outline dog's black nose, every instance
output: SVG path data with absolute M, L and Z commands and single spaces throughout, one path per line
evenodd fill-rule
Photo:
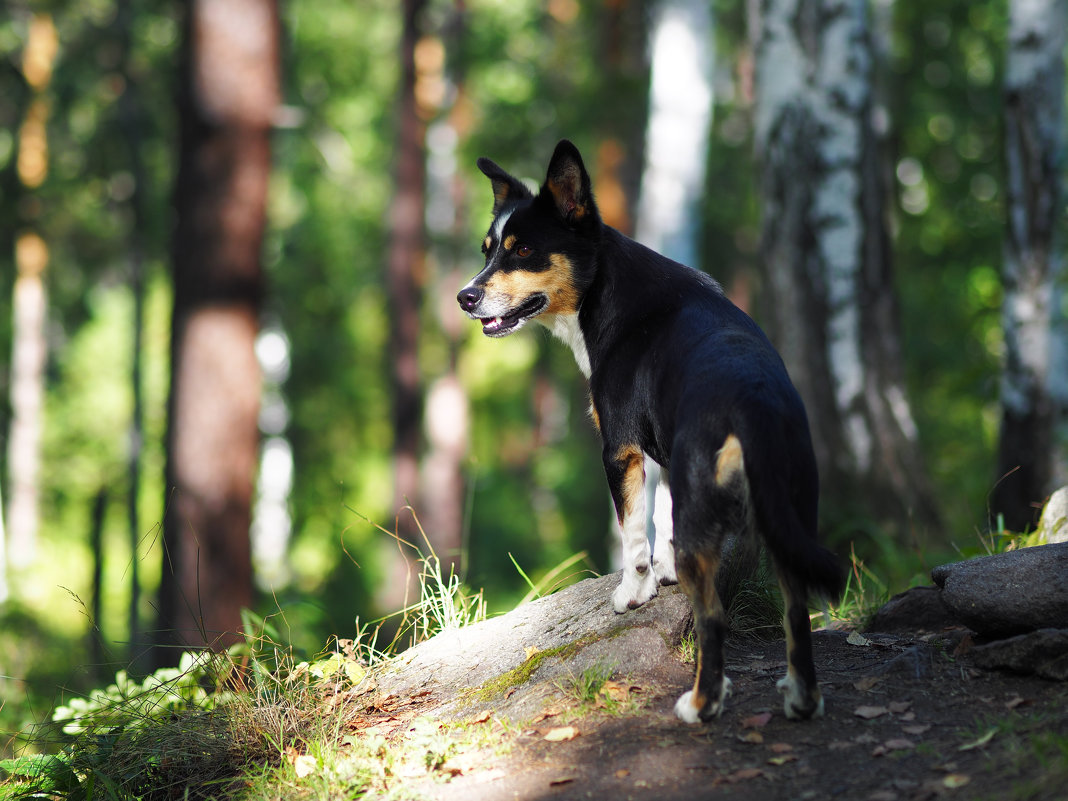
M 482 290 L 474 287 L 466 287 L 458 293 L 457 298 L 458 303 L 464 310 L 469 311 L 473 310 L 481 301 L 484 294 Z

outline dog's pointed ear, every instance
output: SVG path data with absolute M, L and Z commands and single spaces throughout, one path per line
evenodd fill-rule
M 497 215 L 506 203 L 519 199 L 534 197 L 529 189 L 518 179 L 508 173 L 493 161 L 487 158 L 478 158 L 477 165 L 481 172 L 491 180 L 494 197 L 493 215 Z
M 545 184 L 542 188 L 542 194 L 549 193 L 558 212 L 567 224 L 574 226 L 597 218 L 597 210 L 593 197 L 590 178 L 584 166 L 580 153 L 573 143 L 566 139 L 559 142 L 550 161 Z

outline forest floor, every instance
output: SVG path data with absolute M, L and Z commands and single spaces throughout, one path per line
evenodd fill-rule
M 513 722 L 491 703 L 454 724 L 439 724 L 438 746 L 425 749 L 422 766 L 398 771 L 381 786 L 386 797 L 465 801 L 560 799 L 782 799 L 862 799 L 866 801 L 908 801 L 933 798 L 1062 801 L 1068 797 L 1068 684 L 975 669 L 968 664 L 969 635 L 960 630 L 938 635 L 910 637 L 869 634 L 861 639 L 844 631 L 817 631 L 814 636 L 815 659 L 826 703 L 825 717 L 804 723 L 785 719 L 774 683 L 785 671 L 783 642 L 731 640 L 725 653 L 734 691 L 721 718 L 708 725 L 686 726 L 673 715 L 674 700 L 692 683 L 693 664 L 676 649 L 654 666 L 607 680 L 589 673 L 541 686 L 534 714 Z M 392 743 L 408 741 L 452 700 L 426 691 L 381 699 L 349 723 L 353 729 L 379 734 Z

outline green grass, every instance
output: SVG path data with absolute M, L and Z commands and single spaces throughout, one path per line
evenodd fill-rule
M 372 791 L 378 796 L 402 798 L 397 773 L 434 775 L 468 734 L 430 722 L 418 723 L 395 737 L 348 728 L 369 699 L 365 692 L 373 687 L 373 667 L 391 660 L 402 642 L 419 642 L 443 630 L 469 625 L 486 617 L 482 592 L 471 592 L 453 575 L 444 576 L 438 556 L 429 548 L 429 555 L 419 555 L 419 599 L 398 612 L 397 637 L 382 647 L 378 641 L 384 619 L 360 626 L 355 641 L 334 641 L 326 651 L 310 661 L 300 661 L 279 641 L 271 621 L 245 616 L 245 641 L 223 654 L 200 652 L 183 654 L 178 668 L 160 670 L 138 682 L 120 670 L 113 684 L 54 709 L 51 740 L 42 735 L 15 758 L 0 762 L 6 778 L 0 784 L 0 801 L 26 798 L 80 801 L 101 798 L 117 801 L 228 798 L 356 798 Z

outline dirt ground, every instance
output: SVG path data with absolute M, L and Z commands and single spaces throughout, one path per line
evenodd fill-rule
M 731 641 L 727 653 L 727 671 L 735 685 L 722 718 L 710 725 L 688 726 L 674 718 L 674 700 L 690 685 L 693 667 L 676 654 L 642 675 L 622 675 L 605 690 L 617 703 L 582 702 L 564 693 L 547 696 L 542 713 L 518 725 L 497 720 L 491 705 L 457 730 L 464 741 L 480 740 L 482 748 L 458 747 L 443 764 L 423 776 L 397 777 L 388 795 L 454 801 L 533 801 L 537 799 L 735 799 L 748 800 L 837 799 L 872 801 L 909 801 L 935 798 L 1063 801 L 1068 798 L 1068 685 L 1029 677 L 977 670 L 968 663 L 969 637 L 961 630 L 924 638 L 825 631 L 815 633 L 815 659 L 826 703 L 826 717 L 805 723 L 786 720 L 774 683 L 785 672 L 784 643 Z M 393 737 L 403 737 L 412 720 L 433 715 L 441 700 L 429 695 L 396 699 L 367 711 L 358 726 L 380 726 Z

